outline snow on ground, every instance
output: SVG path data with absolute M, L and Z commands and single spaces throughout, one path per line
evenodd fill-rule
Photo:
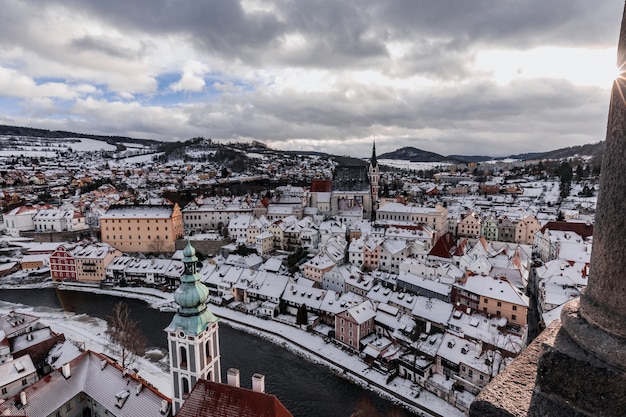
M 399 404 L 401 403 L 385 390 L 393 391 L 403 398 L 402 404 L 412 412 L 419 413 L 420 409 L 412 404 L 418 403 L 424 407 L 442 415 L 451 417 L 464 416 L 464 413 L 431 393 L 423 390 L 417 400 L 414 384 L 401 378 L 395 378 L 389 386 L 386 382 L 387 376 L 369 367 L 357 356 L 350 354 L 327 342 L 322 338 L 294 327 L 271 320 L 265 320 L 223 307 L 210 305 L 211 311 L 223 321 L 236 328 L 264 338 L 284 347 L 308 360 L 327 366 L 345 378 Z M 66 338 L 78 342 L 84 342 L 86 348 L 115 357 L 115 352 L 111 351 L 105 334 L 106 321 L 81 314 L 77 314 L 46 308 L 17 306 L 10 303 L 0 302 L 0 314 L 5 314 L 14 309 L 20 312 L 40 316 L 42 322 L 50 326 L 53 331 L 65 334 Z M 140 375 L 167 396 L 171 396 L 171 391 L 168 366 L 168 357 L 158 350 L 147 352 L 144 358 L 139 358 L 136 364 Z M 145 288 L 105 290 L 86 286 L 72 285 L 72 289 L 141 299 L 147 302 L 154 308 L 168 308 L 173 306 L 173 294 Z
M 440 162 L 413 162 L 406 160 L 382 159 L 378 159 L 379 164 L 401 169 L 414 170 L 427 170 L 440 167 L 445 167 L 451 164 Z
M 94 139 L 80 138 L 78 142 L 71 141 L 67 143 L 67 147 L 71 148 L 77 152 L 81 152 L 101 150 L 108 151 L 116 151 L 116 146 L 107 143 L 103 141 Z

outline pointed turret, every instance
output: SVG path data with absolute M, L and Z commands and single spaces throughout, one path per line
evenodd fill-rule
M 375 143 L 375 139 L 374 138 L 373 143 L 372 156 L 370 160 L 370 165 L 374 168 L 378 166 L 377 160 Z

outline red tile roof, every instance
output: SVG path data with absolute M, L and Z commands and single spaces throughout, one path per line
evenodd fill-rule
M 451 233 L 446 233 L 440 237 L 430 251 L 428 255 L 443 258 L 451 258 L 455 248 L 455 240 Z
M 194 388 L 176 416 L 182 417 L 294 417 L 275 396 L 257 392 L 247 389 L 204 380 L 198 380 Z
M 584 238 L 588 238 L 588 237 L 593 235 L 593 225 L 580 222 L 551 221 L 542 226 L 541 232 L 544 233 L 546 229 L 557 231 L 569 231 L 574 232 Z

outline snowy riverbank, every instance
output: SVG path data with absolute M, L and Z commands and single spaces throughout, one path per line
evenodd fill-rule
M 211 310 L 224 322 L 234 327 L 267 339 L 290 350 L 308 360 L 325 365 L 343 377 L 403 406 L 415 414 L 429 410 L 434 415 L 458 417 L 466 414 L 427 391 L 422 391 L 416 399 L 416 386 L 403 378 L 396 378 L 387 386 L 387 376 L 369 367 L 361 359 L 342 350 L 320 337 L 291 326 L 275 321 L 262 319 L 223 307 L 211 305 Z M 64 333 L 66 338 L 85 343 L 85 348 L 113 355 L 105 335 L 106 323 L 99 319 L 51 309 L 35 307 L 17 307 L 19 311 L 38 316 L 56 332 Z M 173 294 L 145 288 L 128 288 L 102 289 L 87 285 L 73 284 L 63 284 L 58 289 L 70 289 L 144 300 L 155 309 L 168 308 L 173 304 Z M 171 396 L 171 390 L 168 370 L 167 355 L 157 350 L 148 352 L 138 365 L 140 375 L 151 383 L 166 395 Z M 0 302 L 0 313 L 4 314 L 16 307 L 12 304 Z M 2 291 L 7 291 L 10 287 L 4 287 Z

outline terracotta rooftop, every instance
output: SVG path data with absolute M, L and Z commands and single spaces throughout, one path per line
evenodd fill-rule
M 451 233 L 446 233 L 439 238 L 433 247 L 430 251 L 428 255 L 443 258 L 452 258 L 452 254 L 455 247 L 455 240 Z
M 574 232 L 584 238 L 587 238 L 593 235 L 593 225 L 579 222 L 552 221 L 547 223 L 542 227 L 541 232 L 544 233 L 546 229 L 558 231 L 569 231 Z
M 176 416 L 183 417 L 294 417 L 275 396 L 242 388 L 200 379 L 196 384 Z

